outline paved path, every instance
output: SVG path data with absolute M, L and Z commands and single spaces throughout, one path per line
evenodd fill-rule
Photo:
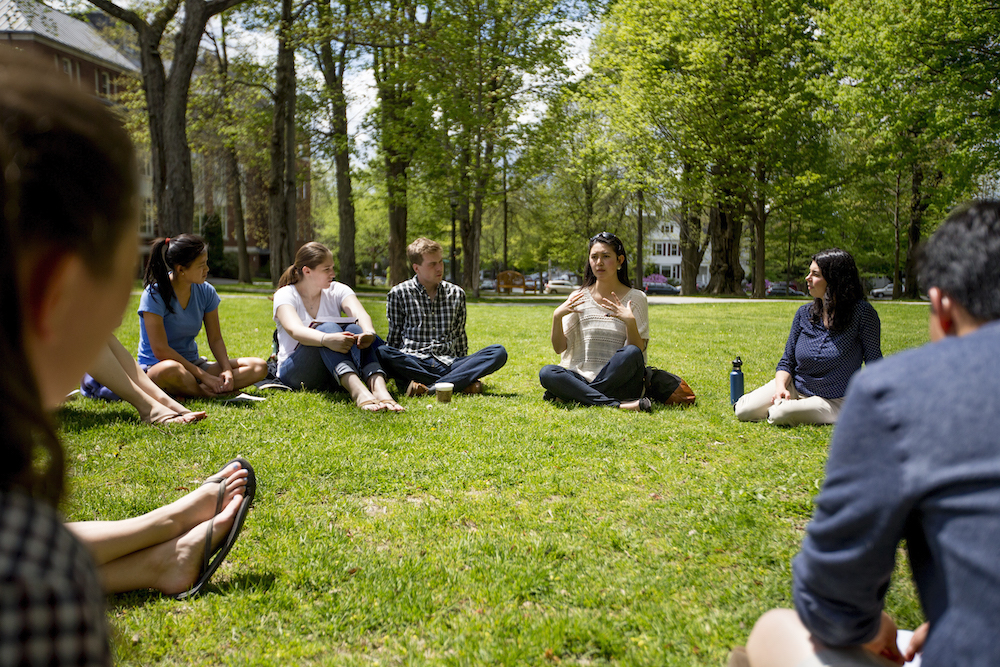
M 732 298 L 697 296 L 647 296 L 648 303 L 654 305 L 721 304 L 759 304 L 789 302 L 801 304 L 810 301 L 806 299 L 784 298 L 759 299 L 730 297 Z M 560 295 L 498 295 L 494 292 L 482 291 L 481 298 L 490 300 L 483 302 L 476 302 L 482 305 L 508 306 L 513 305 L 550 305 L 558 302 L 564 297 Z M 244 293 L 223 293 L 219 295 L 225 298 L 269 299 L 272 293 L 269 287 L 250 288 Z M 894 301 L 886 299 L 869 299 L 874 303 L 889 303 L 901 305 L 927 305 L 928 301 Z M 357 296 L 368 299 L 384 300 L 384 293 L 359 291 Z M 213 279 L 209 282 L 218 285 L 237 285 L 235 280 L 221 279 Z M 138 296 L 142 292 L 132 291 L 133 295 Z

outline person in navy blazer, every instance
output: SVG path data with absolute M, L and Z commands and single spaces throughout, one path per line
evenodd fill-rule
M 899 665 L 921 651 L 924 665 L 1000 666 L 1000 645 L 995 636 L 1000 623 L 1000 323 L 1000 201 L 977 202 L 950 215 L 926 245 L 919 278 L 930 299 L 929 331 L 933 343 L 894 355 L 857 374 L 852 381 L 830 447 L 825 480 L 800 551 L 793 561 L 793 597 L 796 610 L 771 610 L 759 620 L 748 639 L 747 654 L 753 667 L 792 665 Z M 907 646 L 897 648 L 896 625 L 883 607 L 899 544 L 904 539 L 925 619 Z

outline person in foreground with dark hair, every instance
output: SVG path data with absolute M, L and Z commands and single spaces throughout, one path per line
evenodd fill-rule
M 267 374 L 267 364 L 263 359 L 252 357 L 230 358 L 222 335 L 218 312 L 220 299 L 214 287 L 208 283 L 208 247 L 202 238 L 189 234 L 182 234 L 174 238 L 163 238 L 153 241 L 144 276 L 144 290 L 139 303 L 140 331 L 138 362 L 153 382 L 172 395 L 199 397 L 213 397 L 233 392 L 264 379 Z M 195 339 L 204 325 L 208 342 L 216 361 L 212 362 L 200 355 Z
M 1000 665 L 1000 645 L 994 636 L 1000 624 L 1000 462 L 998 397 L 1000 389 L 1000 202 L 979 202 L 951 214 L 926 244 L 919 276 L 930 300 L 929 331 L 932 343 L 891 356 L 853 379 L 831 442 L 825 480 L 799 554 L 794 558 L 792 591 L 796 610 L 773 610 L 762 617 L 751 632 L 746 649 L 752 667 L 902 664 L 922 650 L 922 665 L 968 667 Z M 926 620 L 903 651 L 898 650 L 895 624 L 883 608 L 899 545 L 904 540 Z
M 592 406 L 601 405 L 635 411 L 651 412 L 651 399 L 642 396 L 646 362 L 645 352 L 649 341 L 648 305 L 645 293 L 631 287 L 624 245 L 618 237 L 607 232 L 602 232 L 590 239 L 587 265 L 583 286 L 573 292 L 553 313 L 551 335 L 552 348 L 561 356 L 561 365 L 545 365 L 538 374 L 547 400 L 569 401 Z
M 808 290 L 814 301 L 799 308 L 794 318 L 783 356 L 778 364 L 774 380 L 741 397 L 733 408 L 740 421 L 758 421 L 766 419 L 771 425 L 836 424 L 850 378 L 865 364 L 870 364 L 882 358 L 880 343 L 880 321 L 876 312 L 866 300 L 854 259 L 848 252 L 834 247 L 813 255 L 807 280 Z
M 65 527 L 56 509 L 64 489 L 65 456 L 50 415 L 106 345 L 127 304 L 136 260 L 139 177 L 130 138 L 113 114 L 99 101 L 84 94 L 48 63 L 32 59 L 8 47 L 0 47 L 0 334 L 0 351 L 6 368 L 0 384 L 0 662 L 5 665 L 110 665 L 112 661 L 104 609 L 104 592 L 150 587 L 181 595 L 200 590 L 237 537 L 255 488 L 252 470 L 237 458 L 206 484 L 177 501 L 140 517 L 110 522 L 82 522 Z M 210 564 L 205 556 L 218 552 Z

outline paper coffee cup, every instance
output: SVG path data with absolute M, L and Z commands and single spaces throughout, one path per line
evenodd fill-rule
M 435 383 L 435 392 L 438 402 L 447 403 L 451 401 L 454 385 L 451 383 L 444 382 L 446 383 Z

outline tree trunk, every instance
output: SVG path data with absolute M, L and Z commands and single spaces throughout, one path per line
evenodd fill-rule
M 338 254 L 339 272 L 338 277 L 341 282 L 353 288 L 356 284 L 357 267 L 355 246 L 356 242 L 356 225 L 350 169 L 350 141 L 347 116 L 348 106 L 344 89 L 344 76 L 348 60 L 349 34 L 344 34 L 338 53 L 335 57 L 330 38 L 320 44 L 319 61 L 332 107 L 332 127 L 338 208 L 338 233 L 339 245 Z M 324 18 L 328 21 L 332 13 L 328 0 L 317 4 Z M 344 17 L 346 22 L 351 13 L 349 3 L 344 2 Z M 374 268 L 371 273 L 374 278 Z
M 894 252 L 893 275 L 893 290 L 892 299 L 898 299 L 902 293 L 900 266 L 901 236 L 901 224 L 900 209 L 901 187 L 901 172 L 897 172 L 894 194 L 893 227 L 894 227 Z
M 392 154 L 389 150 L 386 150 L 385 164 L 388 196 L 389 248 L 390 275 L 392 286 L 409 279 L 411 271 L 406 255 L 407 237 L 407 175 L 408 161 L 401 156 Z
M 636 281 L 633 287 L 643 291 L 644 266 L 643 268 L 643 241 L 644 237 L 643 226 L 643 218 L 644 192 L 641 187 L 636 193 L 637 201 L 637 231 L 635 260 L 636 264 L 635 271 Z
M 269 198 L 270 262 L 272 284 L 276 286 L 282 272 L 294 262 L 295 220 L 294 197 L 294 131 L 289 138 L 289 123 L 294 128 L 294 107 L 292 103 L 295 93 L 294 50 L 291 45 L 291 0 L 282 0 L 282 17 L 279 39 L 276 69 L 274 110 L 270 151 L 271 164 L 268 191 Z M 292 170 L 292 182 L 291 194 L 287 189 L 288 169 Z M 287 199 L 290 193 L 293 199 L 290 207 Z M 292 165 L 286 164 L 290 153 Z
M 710 268 L 711 276 L 707 292 L 718 295 L 726 294 L 733 295 L 742 293 L 741 284 L 745 274 L 739 262 L 740 246 L 742 235 L 742 217 L 741 212 L 728 209 L 725 200 L 716 203 L 710 211 L 710 233 L 712 248 L 712 256 Z
M 691 182 L 692 165 L 685 163 L 682 167 L 681 184 L 682 182 L 679 223 L 679 241 L 681 256 L 681 290 L 683 295 L 694 295 L 697 291 L 697 278 L 701 263 L 707 246 L 702 241 L 702 226 L 700 205 L 696 204 L 696 200 Z
M 757 187 L 752 208 L 752 218 L 755 244 L 753 294 L 753 298 L 764 298 L 766 294 L 765 285 L 766 270 L 765 257 L 765 231 L 767 215 L 766 210 L 764 192 L 766 181 L 766 175 L 761 165 L 757 165 L 755 176 Z
M 906 283 L 905 296 L 914 299 L 919 298 L 919 288 L 917 276 L 917 260 L 921 238 L 922 224 L 922 218 L 931 201 L 931 191 L 935 189 L 943 178 L 943 174 L 938 170 L 929 184 L 925 184 L 925 177 L 921 163 L 914 163 L 912 169 L 910 213 L 910 218 L 907 233 L 908 244 L 906 259 Z
M 252 283 L 252 277 L 250 272 L 245 229 L 245 221 L 242 198 L 241 185 L 241 177 L 235 148 L 229 146 L 224 152 L 229 174 L 229 189 L 230 207 L 234 214 L 234 233 L 237 243 L 238 279 L 239 283 Z
M 118 6 L 109 0 L 88 0 L 94 5 L 112 16 L 129 24 L 136 31 L 139 44 L 140 63 L 150 129 L 153 191 L 154 202 L 157 209 L 158 235 L 172 236 L 192 231 L 194 206 L 190 151 L 186 135 L 186 111 L 191 79 L 200 51 L 201 40 L 209 18 L 238 4 L 244 0 L 221 0 L 209 4 L 204 0 L 186 0 L 180 26 L 175 35 L 170 74 L 166 75 L 161 55 L 161 43 L 164 31 L 176 16 L 181 0 L 170 0 L 157 11 L 152 22 L 148 23 L 136 13 Z

